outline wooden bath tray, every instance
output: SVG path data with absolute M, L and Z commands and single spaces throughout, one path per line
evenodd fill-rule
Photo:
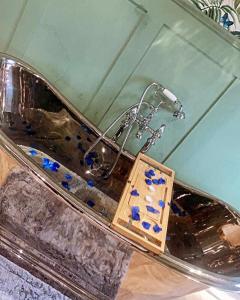
M 135 162 L 121 198 L 111 226 L 118 232 L 131 239 L 157 254 L 164 252 L 165 243 L 167 231 L 169 214 L 173 183 L 175 172 L 141 153 L 140 153 Z

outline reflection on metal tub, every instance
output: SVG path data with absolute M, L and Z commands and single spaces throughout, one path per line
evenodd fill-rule
M 119 147 L 105 136 L 95 148 L 84 157 L 87 150 L 102 133 L 72 107 L 70 103 L 33 68 L 14 58 L 1 54 L 0 59 L 0 145 L 21 162 L 26 165 L 67 202 L 78 211 L 87 215 L 93 223 L 112 234 L 117 234 L 109 227 L 135 158 L 125 151 L 122 152 L 115 168 L 110 177 L 97 176 L 102 166 L 111 167 L 117 156 Z M 179 182 L 175 182 L 168 231 L 166 253 L 158 256 L 125 239 L 123 240 L 139 251 L 144 251 L 151 258 L 167 265 L 195 279 L 210 285 L 223 288 L 227 290 L 240 291 L 240 233 L 239 228 L 240 218 L 238 213 L 221 201 Z M 87 197 L 94 186 L 90 194 L 94 202 L 89 203 Z

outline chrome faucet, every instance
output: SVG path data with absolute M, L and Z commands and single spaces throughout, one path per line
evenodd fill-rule
M 126 134 L 116 158 L 112 166 L 108 170 L 104 172 L 104 177 L 109 177 L 116 165 L 122 152 L 127 140 L 134 125 L 136 124 L 138 128 L 136 135 L 136 139 L 141 139 L 145 131 L 151 134 L 151 135 L 143 146 L 140 151 L 144 153 L 146 152 L 156 143 L 157 139 L 160 139 L 165 131 L 166 125 L 162 124 L 159 129 L 154 129 L 150 126 L 153 116 L 162 108 L 161 105 L 170 103 L 174 108 L 174 112 L 172 116 L 178 119 L 185 119 L 185 113 L 181 102 L 175 95 L 158 83 L 154 82 L 147 86 L 138 102 L 127 109 L 106 129 L 90 147 L 85 154 L 84 161 L 87 156 L 109 131 L 116 123 L 122 120 L 119 127 L 116 132 L 112 138 L 113 142 L 117 142 L 118 140 L 126 130 Z M 154 106 L 150 103 L 144 101 L 146 96 L 150 89 L 155 89 L 155 97 L 160 99 L 158 106 Z M 145 106 L 151 110 L 146 116 L 141 115 L 140 109 Z

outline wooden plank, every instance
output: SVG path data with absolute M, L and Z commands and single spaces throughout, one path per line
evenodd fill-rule
M 5 151 L 0 148 L 0 186 L 2 186 L 5 182 L 7 177 L 12 169 L 18 165 L 16 161 L 8 155 Z
M 167 230 L 170 206 L 167 204 L 171 201 L 172 189 L 175 172 L 143 154 L 139 154 L 136 160 L 124 190 L 116 213 L 112 223 L 112 226 L 115 230 L 138 243 L 157 254 L 164 252 Z M 159 179 L 161 178 L 165 180 L 165 184 L 154 184 L 148 185 L 145 181 L 146 177 L 145 172 L 151 169 L 156 174 L 150 179 Z M 132 209 L 135 205 L 139 210 L 140 220 L 134 220 L 132 217 Z M 158 226 L 163 230 L 159 232 L 155 232 L 153 229 L 154 226 Z M 139 196 L 130 195 L 132 190 L 137 190 Z M 142 222 L 146 222 L 151 225 L 149 229 L 144 227 Z M 147 209 L 147 205 L 156 210 L 155 213 L 151 212 Z M 164 202 L 164 208 L 159 205 L 160 199 Z

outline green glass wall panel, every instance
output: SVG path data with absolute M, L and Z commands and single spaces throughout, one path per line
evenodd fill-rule
M 173 118 L 172 113 L 164 109 L 156 115 L 155 119 L 152 123 L 152 127 L 156 129 L 163 123 L 167 125 L 164 135 L 148 153 L 154 158 L 160 161 L 164 160 L 179 142 L 212 104 L 223 90 L 228 86 L 234 77 L 223 70 L 218 64 L 197 48 L 191 44 L 183 37 L 177 34 L 170 28 L 163 26 L 153 41 L 150 47 L 143 57 L 140 63 L 109 110 L 100 124 L 100 128 L 104 129 L 125 109 L 138 101 L 144 88 L 152 81 L 157 81 L 170 90 L 181 99 L 186 113 L 186 119 L 181 121 Z M 141 141 L 137 141 L 133 132 L 127 144 L 127 149 L 135 154 L 141 147 L 146 140 L 146 135 Z
M 0 3 L 0 51 L 4 52 L 6 51 L 11 40 L 16 29 L 16 27 L 24 9 L 25 8 L 26 0 L 1 0 Z
M 100 87 L 106 75 L 131 37 L 142 18 L 142 12 L 128 1 L 108 0 L 93 0 L 89 1 L 85 0 L 73 0 L 69 1 L 63 0 L 46 0 L 36 1 L 28 1 L 26 8 L 17 28 L 9 47 L 9 52 L 14 55 L 23 59 L 35 67 L 53 83 L 65 96 L 69 98 L 80 111 L 83 111 L 86 106 Z
M 175 169 L 177 178 L 201 189 L 223 199 L 240 211 L 240 193 L 239 189 L 240 185 L 240 141 L 239 137 L 240 125 L 240 80 L 236 81 L 201 121 L 192 131 L 184 141 L 168 159 L 166 162 L 167 165 Z

